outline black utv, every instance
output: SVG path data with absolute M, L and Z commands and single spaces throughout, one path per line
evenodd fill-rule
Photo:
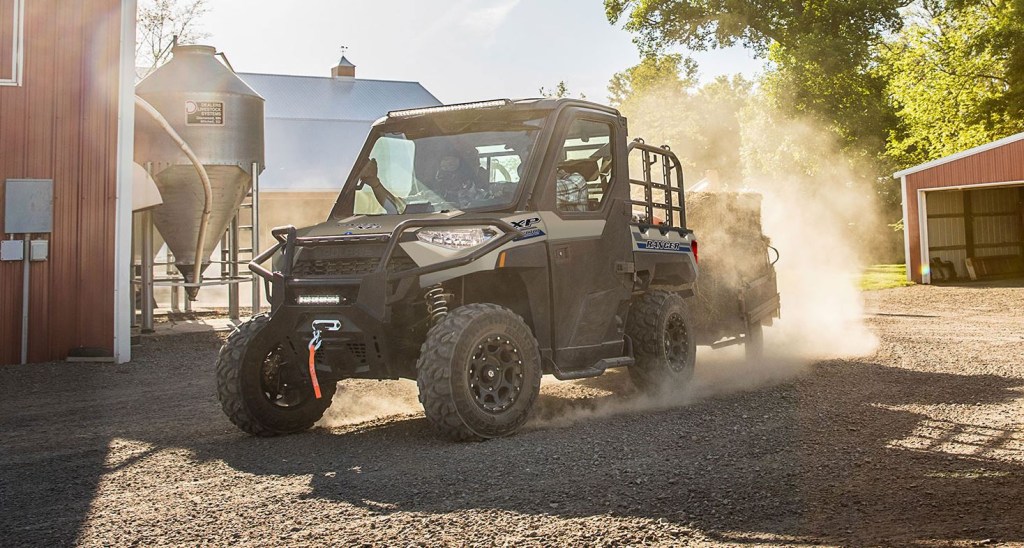
M 681 164 L 668 148 L 627 141 L 626 120 L 613 108 L 578 100 L 537 99 L 493 101 L 391 112 L 375 124 L 326 222 L 308 228 L 278 227 L 271 232 L 278 242 L 249 265 L 265 281 L 272 311 L 241 324 L 221 349 L 217 366 L 219 398 L 227 415 L 240 429 L 255 435 L 287 434 L 310 428 L 329 406 L 340 379 L 416 379 L 427 419 L 442 435 L 458 441 L 510 435 L 526 421 L 545 373 L 564 380 L 595 376 L 612 367 L 627 367 L 636 385 L 645 390 L 681 387 L 692 377 L 698 334 L 695 330 L 693 299 L 699 245 L 686 225 Z M 740 310 L 736 341 L 741 342 L 777 311 L 777 305 L 755 317 Z

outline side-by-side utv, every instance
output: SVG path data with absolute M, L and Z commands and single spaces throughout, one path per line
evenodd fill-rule
M 524 424 L 539 391 L 542 374 L 570 380 L 599 375 L 609 368 L 625 367 L 641 390 L 674 389 L 688 382 L 694 370 L 695 344 L 727 341 L 760 343 L 760 328 L 779 312 L 774 276 L 766 254 L 757 260 L 771 273 L 757 303 L 735 294 L 735 310 L 725 313 L 713 335 L 698 333 L 694 285 L 698 276 L 698 243 L 687 225 L 680 162 L 668 148 L 627 140 L 626 119 L 611 108 L 575 99 L 495 100 L 393 112 L 375 123 L 327 221 L 309 228 L 281 227 L 271 231 L 278 243 L 255 259 L 249 267 L 265 280 L 272 310 L 239 326 L 221 349 L 217 365 L 218 393 L 227 416 L 241 429 L 255 435 L 287 434 L 310 428 L 328 408 L 340 379 L 416 379 L 427 419 L 443 435 L 456 441 L 506 436 Z

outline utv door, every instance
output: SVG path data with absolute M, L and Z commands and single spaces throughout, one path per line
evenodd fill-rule
M 551 282 L 553 361 L 562 373 L 589 369 L 602 360 L 623 357 L 623 328 L 632 286 L 632 276 L 621 267 L 631 259 L 632 249 L 629 230 L 628 173 L 623 146 L 625 139 L 625 125 L 616 117 L 577 109 L 562 114 L 552 144 L 553 160 L 549 159 L 541 182 L 545 190 L 541 199 L 541 215 L 547 227 Z

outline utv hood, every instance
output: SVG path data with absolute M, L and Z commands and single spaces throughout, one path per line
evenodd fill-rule
M 298 230 L 296 234 L 300 237 L 324 237 L 348 235 L 370 235 L 377 234 L 390 235 L 400 223 L 411 220 L 434 219 L 449 219 L 461 217 L 464 213 L 459 210 L 446 213 L 412 214 L 406 215 L 355 215 L 340 219 L 332 219 L 316 225 Z

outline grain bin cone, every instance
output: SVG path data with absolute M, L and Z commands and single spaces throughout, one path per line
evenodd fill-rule
M 176 267 L 185 279 L 185 281 L 190 283 L 193 281 L 194 269 L 194 265 L 190 264 L 176 264 Z M 188 299 L 191 301 L 196 301 L 199 289 L 199 287 L 185 287 L 185 291 Z M 202 264 L 202 270 L 205 271 L 209 264 L 208 262 Z
M 164 203 L 153 210 L 154 223 L 174 256 L 176 266 L 189 283 L 193 281 L 195 251 L 204 199 L 203 191 L 194 167 L 190 165 L 175 165 L 155 174 L 154 179 L 164 199 Z M 206 169 L 209 176 L 213 193 L 212 208 L 202 249 L 203 271 L 209 266 L 209 259 L 251 186 L 251 179 L 248 173 L 237 166 L 207 165 Z M 199 288 L 187 288 L 193 301 Z

